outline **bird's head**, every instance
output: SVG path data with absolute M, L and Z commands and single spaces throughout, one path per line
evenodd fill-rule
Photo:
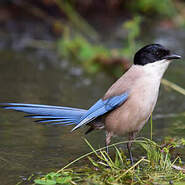
M 136 53 L 134 57 L 134 64 L 137 65 L 141 65 L 143 66 L 147 64 L 162 61 L 169 61 L 173 59 L 179 59 L 182 57 L 180 56 L 175 54 L 171 54 L 170 50 L 165 48 L 165 47 L 159 44 L 151 44 L 142 48 L 138 51 Z

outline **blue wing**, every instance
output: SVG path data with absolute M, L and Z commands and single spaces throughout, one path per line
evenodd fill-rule
M 74 124 L 78 124 L 80 119 L 87 111 L 88 110 L 74 108 L 57 106 L 42 105 L 36 104 L 31 104 L 13 103 L 2 103 L 0 104 L 1 108 L 3 108 L 9 110 L 14 110 L 23 112 L 28 114 L 30 115 L 24 117 L 27 117 L 39 119 L 42 119 L 35 122 L 45 123 L 48 123 L 52 125 L 57 124 L 65 125 Z
M 107 99 L 103 100 L 101 99 L 96 102 L 80 119 L 79 123 L 71 130 L 73 131 L 82 126 L 87 124 L 98 117 L 114 109 L 126 101 L 129 95 L 128 92 L 124 92 L 123 94 L 117 96 L 111 97 Z

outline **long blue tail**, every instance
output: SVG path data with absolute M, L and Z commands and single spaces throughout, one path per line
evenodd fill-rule
M 53 125 L 59 124 L 64 125 L 72 125 L 72 124 L 76 125 L 72 130 L 72 131 L 86 125 L 94 120 L 99 117 L 113 110 L 122 104 L 128 99 L 129 93 L 130 92 L 124 92 L 121 94 L 116 96 L 112 96 L 106 99 L 100 99 L 92 106 L 87 110 L 74 108 L 57 106 L 42 105 L 34 104 L 11 103 L 0 103 L 0 106 L 5 109 L 10 110 L 14 110 L 23 112 L 29 114 L 27 117 L 41 119 L 36 121 L 42 123 L 47 123 Z
M 41 123 L 46 123 L 52 125 L 58 125 L 56 124 L 65 125 L 72 125 L 72 124 L 76 125 L 78 124 L 80 119 L 87 111 L 87 110 L 75 108 L 68 107 L 54 106 L 45 105 L 33 104 L 12 103 L 11 103 L 2 103 L 0 104 L 1 108 L 3 108 L 9 110 L 14 110 L 22 112 L 29 114 L 30 115 L 24 116 L 26 117 L 40 119 L 35 121 Z

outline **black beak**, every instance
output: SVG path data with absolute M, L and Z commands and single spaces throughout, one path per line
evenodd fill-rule
M 183 58 L 179 55 L 173 54 L 171 54 L 164 57 L 164 59 L 168 60 L 176 59 L 180 59 Z

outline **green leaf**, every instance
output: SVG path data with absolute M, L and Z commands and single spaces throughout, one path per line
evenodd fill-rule
M 35 183 L 39 185 L 55 185 L 56 183 L 56 181 L 48 179 L 38 179 L 34 180 Z
M 56 179 L 56 182 L 60 184 L 63 184 L 70 183 L 72 179 L 73 178 L 69 176 L 67 177 L 60 177 Z

